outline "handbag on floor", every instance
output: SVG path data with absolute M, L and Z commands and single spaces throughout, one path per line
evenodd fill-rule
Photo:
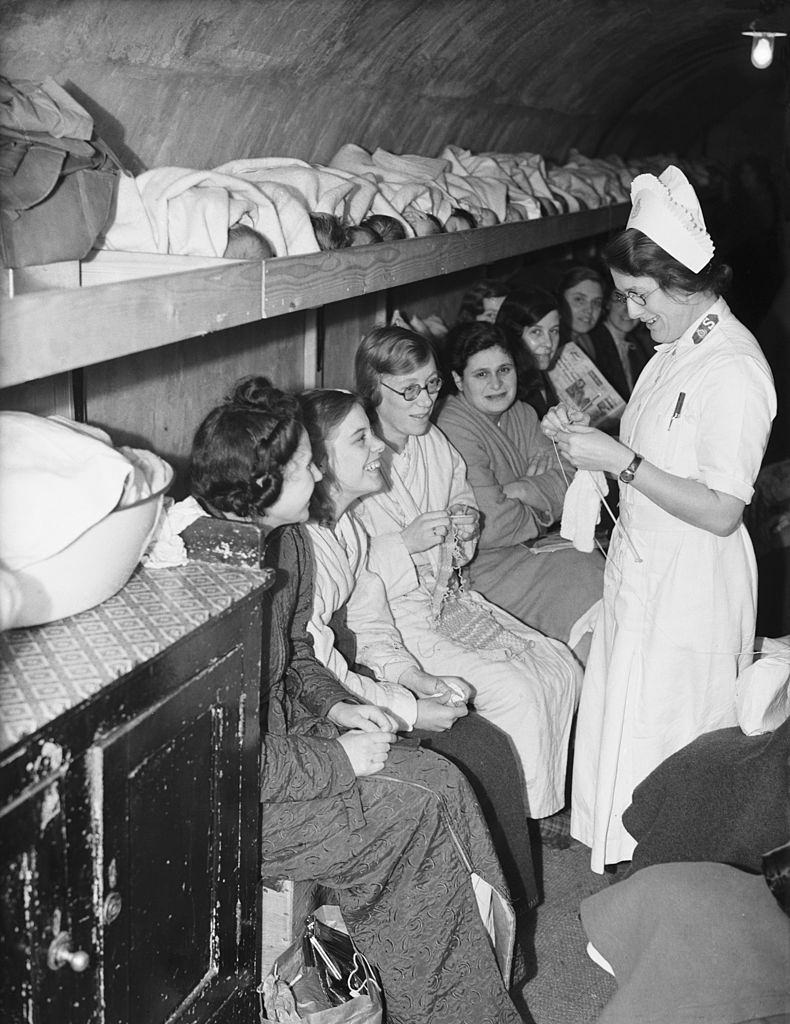
M 261 1001 L 261 1021 L 279 1024 L 382 1024 L 383 1013 L 381 987 L 376 970 L 356 946 L 346 930 L 338 907 L 324 905 L 307 919 L 302 937 L 291 945 L 277 960 L 259 990 Z

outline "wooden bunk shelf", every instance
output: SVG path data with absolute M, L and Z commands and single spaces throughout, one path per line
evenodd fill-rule
M 260 263 L 225 262 L 226 266 L 79 288 L 39 291 L 0 300 L 0 387 L 9 386 L 161 346 L 261 318 Z
M 450 234 L 438 235 L 317 254 L 309 257 L 295 256 L 266 261 L 263 266 L 264 316 L 276 316 L 302 309 L 313 308 L 354 296 L 448 274 L 612 230 L 624 224 L 630 207 L 628 203 L 595 210 Z
M 214 331 L 311 308 L 416 281 L 436 277 L 613 230 L 625 224 L 629 205 L 621 204 L 590 211 L 463 232 L 260 262 L 122 253 L 100 253 L 82 264 L 82 288 L 51 288 L 0 299 L 0 387 L 7 387 L 202 335 Z

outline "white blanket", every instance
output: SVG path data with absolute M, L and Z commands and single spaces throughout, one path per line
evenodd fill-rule
M 222 257 L 227 243 L 228 228 L 237 223 L 246 224 L 262 234 L 270 242 L 277 256 L 318 251 L 307 208 L 298 195 L 277 183 L 264 189 L 249 180 L 219 171 L 193 170 L 176 167 L 161 167 L 147 171 L 135 178 L 120 176 L 116 215 L 96 247 L 124 251 Z

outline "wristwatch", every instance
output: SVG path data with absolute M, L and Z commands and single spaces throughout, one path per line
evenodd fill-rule
M 626 468 L 621 471 L 618 478 L 624 483 L 629 484 L 633 481 L 636 472 L 644 457 L 635 453 L 633 458 Z

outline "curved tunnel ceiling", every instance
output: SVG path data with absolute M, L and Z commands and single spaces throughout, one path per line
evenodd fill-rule
M 325 163 L 343 142 L 435 156 L 447 142 L 475 150 L 531 150 L 562 160 L 571 146 L 591 155 L 617 151 L 626 156 L 659 152 L 700 153 L 714 132 L 745 131 L 748 141 L 778 130 L 786 103 L 790 41 L 779 42 L 773 68 L 757 72 L 749 63 L 749 42 L 739 34 L 755 19 L 759 28 L 790 31 L 789 0 L 367 0 L 4 0 L 0 5 L 2 72 L 10 77 L 40 78 L 49 73 L 86 103 L 100 130 L 133 170 L 165 163 L 206 168 L 240 156 L 291 156 Z

